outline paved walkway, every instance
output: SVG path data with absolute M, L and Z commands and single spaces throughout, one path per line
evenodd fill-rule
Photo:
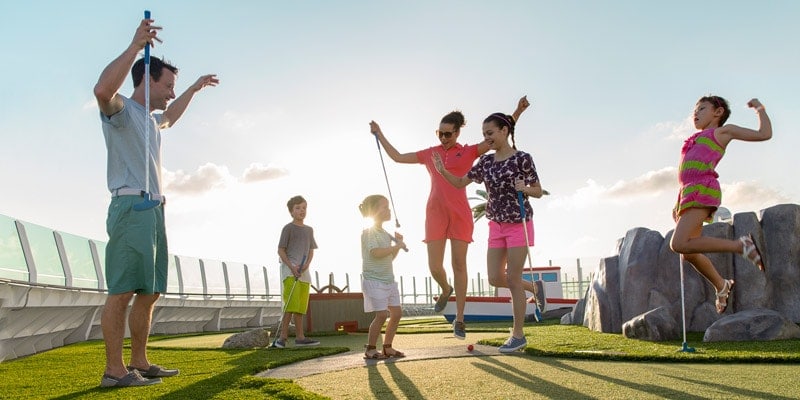
M 279 378 L 299 378 L 318 374 L 386 363 L 401 363 L 422 360 L 461 357 L 470 357 L 493 356 L 499 355 L 497 347 L 481 345 L 474 343 L 480 340 L 490 338 L 500 338 L 504 334 L 497 332 L 468 332 L 468 340 L 461 340 L 455 339 L 450 332 L 438 332 L 421 334 L 398 334 L 395 338 L 393 345 L 397 349 L 405 353 L 406 357 L 379 360 L 371 359 L 366 361 L 363 357 L 363 346 L 366 342 L 367 337 L 365 333 L 352 334 L 343 336 L 331 336 L 319 337 L 322 346 L 342 346 L 354 349 L 349 352 L 298 362 L 261 372 L 256 376 Z M 467 346 L 473 344 L 473 350 L 469 352 Z M 282 351 L 276 348 L 269 351 Z
M 468 351 L 465 344 L 440 347 L 425 348 L 423 352 L 419 349 L 403 350 L 407 357 L 399 358 L 391 358 L 380 360 L 363 360 L 363 351 L 359 350 L 298 362 L 259 373 L 255 376 L 263 377 L 296 379 L 317 374 L 348 369 L 375 365 L 381 363 L 400 363 L 418 360 L 463 357 L 476 357 L 494 355 L 498 355 L 497 347 L 474 344 L 473 352 Z

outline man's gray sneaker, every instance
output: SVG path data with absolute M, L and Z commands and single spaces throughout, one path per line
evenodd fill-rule
M 121 378 L 117 378 L 107 374 L 103 375 L 100 386 L 103 387 L 121 387 L 144 386 L 163 383 L 160 378 L 156 378 L 150 379 L 142 377 L 140 373 L 136 370 L 133 370 Z
M 286 344 L 286 340 L 284 339 L 276 338 L 273 342 L 271 346 L 271 347 L 276 348 L 285 348 Z

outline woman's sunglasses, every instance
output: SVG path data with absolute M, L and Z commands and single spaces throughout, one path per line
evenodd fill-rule
M 437 134 L 439 138 L 445 138 L 449 139 L 452 135 L 456 133 L 457 132 L 452 131 L 450 132 L 437 130 L 436 133 Z

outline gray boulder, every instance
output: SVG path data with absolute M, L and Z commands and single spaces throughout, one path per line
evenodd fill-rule
M 601 261 L 586 296 L 586 307 L 582 324 L 592 330 L 610 333 L 621 333 L 620 286 L 618 257 L 609 257 Z
M 764 256 L 766 264 L 766 271 L 765 276 L 766 288 L 753 295 L 763 294 L 768 300 L 761 301 L 767 303 L 766 307 L 780 312 L 796 323 L 800 322 L 800 206 L 793 204 L 785 204 L 766 209 L 762 213 L 763 237 L 754 236 Z M 764 287 L 758 284 L 757 289 Z
M 682 332 L 681 326 L 673 317 L 668 307 L 660 307 L 635 317 L 623 324 L 623 335 L 628 338 L 633 338 L 652 341 L 665 341 L 679 339 Z
M 710 326 L 705 332 L 703 342 L 733 341 L 762 341 L 792 339 L 800 338 L 800 327 L 777 311 L 766 309 L 755 309 L 738 312 L 720 319 Z
M 753 212 L 735 214 L 731 223 L 719 222 L 703 226 L 703 236 L 732 240 L 751 233 L 761 252 L 767 266 L 764 274 L 738 253 L 714 253 L 706 254 L 723 278 L 736 280 L 725 314 L 717 314 L 714 306 L 715 290 L 689 263 L 679 264 L 679 256 L 670 250 L 671 231 L 663 237 L 657 232 L 644 228 L 633 228 L 617 243 L 618 255 L 601 260 L 584 297 L 569 318 L 562 318 L 562 323 L 581 324 L 593 330 L 608 333 L 621 333 L 624 321 L 632 324 L 629 333 L 634 337 L 644 331 L 646 337 L 653 337 L 652 332 L 661 332 L 661 326 L 648 326 L 652 321 L 641 316 L 662 307 L 676 321 L 681 321 L 680 268 L 683 268 L 687 331 L 703 332 L 720 319 L 749 310 L 771 309 L 783 315 L 791 322 L 800 323 L 800 205 L 796 204 L 781 204 L 762 210 L 759 217 Z
M 659 253 L 658 251 L 664 242 L 664 238 L 659 232 L 643 228 L 635 228 L 628 231 L 621 245 L 619 256 L 619 285 L 621 292 L 621 298 L 626 299 L 621 304 L 621 320 L 625 321 L 650 310 L 648 301 L 651 290 L 656 286 L 656 282 L 653 266 L 657 264 Z
M 230 348 L 239 349 L 244 349 L 264 347 L 270 345 L 270 331 L 260 328 L 258 328 L 232 335 L 225 340 L 221 348 L 232 349 Z

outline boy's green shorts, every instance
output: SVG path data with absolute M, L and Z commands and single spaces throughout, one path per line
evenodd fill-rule
M 286 306 L 285 313 L 306 314 L 308 306 L 310 283 L 297 280 L 296 282 L 294 277 L 290 276 L 283 281 L 283 301 Z

